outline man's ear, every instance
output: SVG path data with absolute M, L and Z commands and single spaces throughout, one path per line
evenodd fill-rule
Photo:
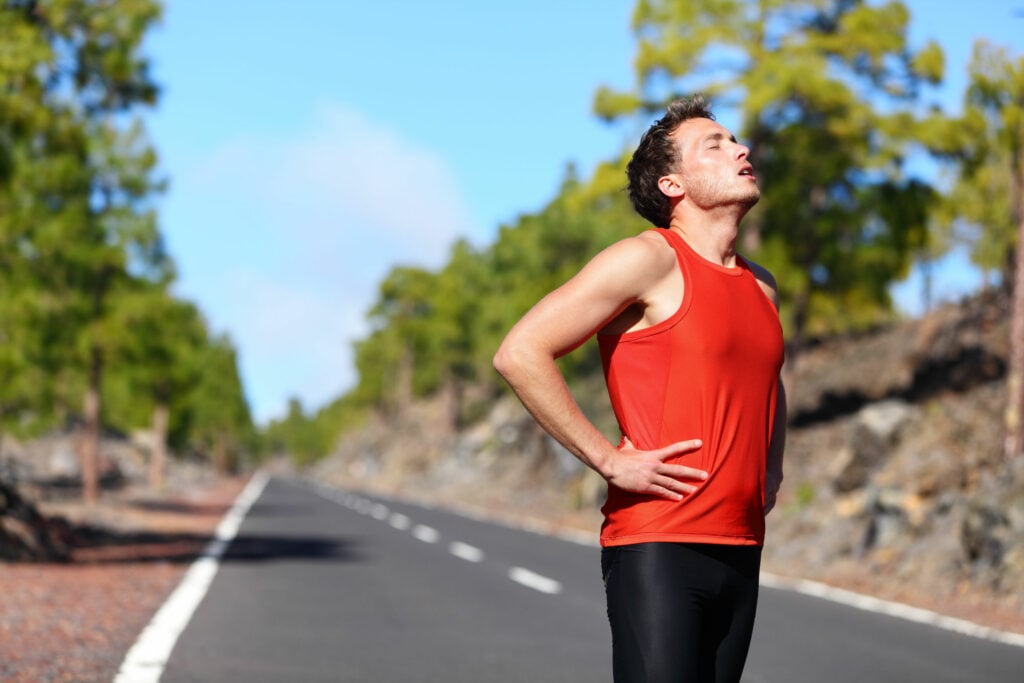
M 682 198 L 685 193 L 681 180 L 678 174 L 669 174 L 658 179 L 658 186 L 662 193 L 670 198 Z

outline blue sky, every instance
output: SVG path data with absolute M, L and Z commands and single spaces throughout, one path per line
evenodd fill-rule
M 292 395 L 312 409 L 339 395 L 355 382 L 350 345 L 366 333 L 365 313 L 375 298 L 377 284 L 395 263 L 439 267 L 458 236 L 483 245 L 520 214 L 536 211 L 554 195 L 570 161 L 584 174 L 634 140 L 635 128 L 602 124 L 590 113 L 592 94 L 602 84 L 624 89 L 631 85 L 634 42 L 628 27 L 634 0 L 524 0 L 496 3 L 467 0 L 340 0 L 242 1 L 166 0 L 164 18 L 145 46 L 163 93 L 158 108 L 143 115 L 171 186 L 159 203 L 162 229 L 180 271 L 176 293 L 199 304 L 214 330 L 229 333 L 238 348 L 243 382 L 257 421 L 278 417 Z M 1024 0 L 911 0 L 911 41 L 938 40 L 947 53 L 947 87 L 939 96 L 956 110 L 973 41 L 977 36 L 1020 49 L 1024 18 L 1014 18 Z M 951 296 L 977 285 L 977 275 L 953 258 L 936 288 L 939 295 Z M 911 308 L 918 285 L 912 280 L 898 295 Z

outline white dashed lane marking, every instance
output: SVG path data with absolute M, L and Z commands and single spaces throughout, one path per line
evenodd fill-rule
M 481 562 L 484 558 L 484 553 L 480 549 L 465 543 L 456 541 L 449 546 L 449 551 L 455 556 L 470 562 L 477 563 Z
M 1024 648 L 1024 634 L 1001 631 L 973 623 L 901 604 L 837 589 L 810 581 L 789 579 L 762 572 L 759 582 L 765 586 L 812 596 L 869 611 L 888 615 L 976 637 Z M 326 485 L 313 485 L 322 495 L 348 508 L 364 514 L 371 514 L 378 519 L 386 519 L 392 527 L 404 531 L 412 527 L 412 521 L 408 516 L 398 513 L 388 515 L 386 506 L 360 497 L 350 492 L 344 492 Z M 514 566 L 507 572 L 510 580 L 540 592 L 553 595 L 562 592 L 562 583 L 525 568 Z M 485 558 L 483 550 L 457 540 L 449 545 L 449 553 L 469 562 L 483 562 Z M 441 537 L 436 529 L 423 525 L 416 525 L 411 532 L 413 536 L 426 543 L 436 543 Z M 594 545 L 591 540 L 583 541 L 582 537 L 562 538 L 586 545 Z M 483 517 L 468 516 L 479 521 L 488 521 Z
M 328 487 L 320 487 L 321 492 L 336 502 L 357 512 L 381 521 L 387 521 L 390 526 L 401 531 L 410 530 L 411 536 L 427 544 L 435 544 L 440 540 L 441 534 L 437 529 L 423 524 L 413 524 L 413 520 L 406 515 L 396 512 L 391 512 L 386 505 L 348 493 L 328 492 Z M 563 589 L 562 584 L 556 580 L 519 566 L 512 566 L 508 572 L 508 578 L 521 585 L 545 594 L 554 595 L 561 593 Z M 461 541 L 454 541 L 447 546 L 450 554 L 470 563 L 482 563 L 486 556 L 482 549 Z
M 563 590 L 561 583 L 553 579 L 541 575 L 521 567 L 512 567 L 509 571 L 509 578 L 514 581 L 522 585 L 543 593 L 554 595 L 559 593 Z
M 410 527 L 411 523 L 410 518 L 403 514 L 395 513 L 389 517 L 389 523 L 393 528 L 404 531 Z
M 417 525 L 412 530 L 413 537 L 425 543 L 435 543 L 439 540 L 440 536 L 439 532 L 434 528 L 424 525 Z

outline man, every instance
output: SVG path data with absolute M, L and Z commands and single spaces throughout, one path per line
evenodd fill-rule
M 701 95 L 672 102 L 664 116 L 645 133 L 627 169 L 630 198 L 636 210 L 657 228 L 616 243 L 597 255 L 572 279 L 545 297 L 512 328 L 494 357 L 495 366 L 544 429 L 609 483 L 601 535 L 602 563 L 613 641 L 613 667 L 616 681 L 740 681 L 755 616 L 764 517 L 773 506 L 781 480 L 786 405 L 779 375 L 784 357 L 776 284 L 768 272 L 735 253 L 739 222 L 761 196 L 746 148 L 715 120 Z M 597 333 L 610 397 L 623 436 L 615 448 L 580 411 L 554 361 Z

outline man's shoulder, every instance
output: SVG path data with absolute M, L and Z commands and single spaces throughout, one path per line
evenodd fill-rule
M 745 257 L 743 259 L 758 280 L 769 283 L 773 288 L 777 286 L 774 277 L 768 269 L 753 261 Z
M 750 269 L 758 283 L 778 309 L 779 303 L 778 288 L 777 283 L 774 277 L 768 269 L 744 257 L 744 260 Z
M 650 269 L 668 268 L 673 267 L 676 259 L 674 250 L 664 237 L 655 230 L 648 230 L 633 236 L 625 238 L 613 244 L 605 250 L 604 254 L 612 258 L 621 265 L 627 265 L 631 267 Z

